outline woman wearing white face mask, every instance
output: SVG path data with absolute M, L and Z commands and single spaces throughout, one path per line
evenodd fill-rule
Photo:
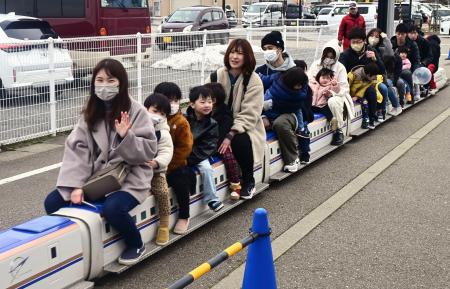
M 386 56 L 394 56 L 394 52 L 392 48 L 392 45 L 390 40 L 385 33 L 381 30 L 377 28 L 374 28 L 369 31 L 367 35 L 367 42 L 369 45 L 371 47 L 378 52 L 378 53 L 382 58 Z
M 342 130 L 344 123 L 344 107 L 346 107 L 347 115 L 350 120 L 354 118 L 354 105 L 349 93 L 349 86 L 347 78 L 347 72 L 343 64 L 338 61 L 340 54 L 340 47 L 337 40 L 331 40 L 324 45 L 320 59 L 314 61 L 308 73 L 308 76 L 311 82 L 316 78 L 317 73 L 323 68 L 328 68 L 334 72 L 334 76 L 340 87 L 340 91 L 328 99 L 327 105 L 332 115 L 331 124 L 334 132 L 332 141 L 332 145 L 341 145 L 345 139 Z
M 131 265 L 139 262 L 145 251 L 145 247 L 135 223 L 128 212 L 148 197 L 153 173 L 146 161 L 154 158 L 156 151 L 156 139 L 152 121 L 149 115 L 143 106 L 132 100 L 128 94 L 128 79 L 125 69 L 119 61 L 111 59 L 104 59 L 98 63 L 93 72 L 89 99 L 76 126 L 66 141 L 64 155 L 55 190 L 48 195 L 44 203 L 47 214 L 51 214 L 70 204 L 82 205 L 89 200 L 89 196 L 85 196 L 82 188 L 94 173 L 119 163 L 124 163 L 129 166 L 129 170 L 119 190 L 112 192 L 102 199 L 103 205 L 103 215 L 109 224 L 117 230 L 124 238 L 126 248 L 119 258 L 119 262 L 126 265 Z

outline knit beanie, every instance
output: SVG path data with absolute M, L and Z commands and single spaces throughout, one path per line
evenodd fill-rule
M 264 36 L 261 41 L 261 47 L 263 47 L 265 45 L 270 44 L 282 49 L 284 52 L 284 41 L 283 41 L 281 32 L 277 31 L 272 31 Z

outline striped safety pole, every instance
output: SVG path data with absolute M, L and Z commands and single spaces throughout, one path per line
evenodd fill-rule
M 240 241 L 235 243 L 227 248 L 219 254 L 199 266 L 167 288 L 170 289 L 177 289 L 184 288 L 207 273 L 212 269 L 220 264 L 226 260 L 230 257 L 236 254 L 249 245 L 255 241 L 259 237 L 258 233 L 250 232 L 249 236 L 248 236 Z

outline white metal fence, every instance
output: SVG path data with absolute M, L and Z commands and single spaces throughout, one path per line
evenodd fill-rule
M 185 97 L 190 87 L 202 83 L 210 72 L 223 66 L 223 55 L 230 40 L 237 38 L 247 38 L 253 46 L 258 65 L 264 63 L 260 42 L 263 35 L 275 29 L 283 33 L 286 50 L 296 59 L 303 59 L 310 65 L 328 40 L 336 38 L 337 26 L 302 26 L 298 25 L 261 28 L 239 28 L 226 30 L 183 33 L 143 34 L 120 36 L 32 41 L 22 41 L 15 43 L 0 43 L 0 112 L 0 145 L 10 144 L 71 129 L 79 117 L 83 106 L 89 94 L 91 71 L 99 60 L 110 57 L 120 60 L 127 69 L 132 97 L 141 102 L 151 93 L 156 85 L 163 81 L 173 81 L 180 86 Z

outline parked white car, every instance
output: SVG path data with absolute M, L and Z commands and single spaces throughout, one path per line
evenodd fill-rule
M 55 38 L 54 50 L 54 70 L 55 84 L 60 85 L 69 83 L 74 80 L 72 70 L 72 60 L 68 51 L 50 25 L 45 21 L 36 18 L 16 15 L 13 12 L 8 14 L 0 14 L 0 96 L 4 97 L 10 93 L 14 93 L 23 88 L 31 87 L 41 91 L 48 91 L 50 82 L 49 61 L 49 52 L 48 45 L 38 40 L 44 40 L 50 37 Z
M 440 34 L 443 35 L 450 35 L 450 16 L 447 16 L 442 18 L 440 24 Z
M 344 16 L 348 14 L 349 10 L 349 4 L 338 4 L 341 2 L 337 2 L 334 4 L 334 8 L 329 9 L 325 10 L 325 8 L 320 11 L 317 20 L 321 23 L 327 24 L 334 25 L 334 24 L 339 25 Z M 359 13 L 363 16 L 366 22 L 372 22 L 377 21 L 377 5 L 371 4 L 358 4 L 358 9 Z
M 261 2 L 257 3 L 254 3 L 249 6 L 242 19 L 242 23 L 243 27 L 252 26 L 252 27 L 269 26 L 275 26 L 282 23 L 282 14 L 283 6 L 282 2 Z

